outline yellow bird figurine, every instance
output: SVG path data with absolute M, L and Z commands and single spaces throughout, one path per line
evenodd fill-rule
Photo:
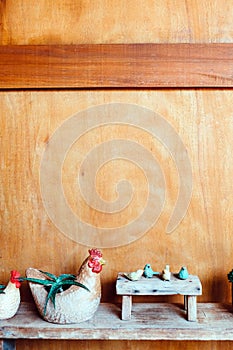
M 171 275 L 170 269 L 169 265 L 166 265 L 162 273 L 162 279 L 166 281 L 170 281 Z
M 128 278 L 129 280 L 133 281 L 137 281 L 142 277 L 143 271 L 142 269 L 138 269 L 137 271 L 126 273 L 124 273 L 124 276 Z

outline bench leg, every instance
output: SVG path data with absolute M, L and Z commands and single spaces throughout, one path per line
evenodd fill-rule
M 0 350 L 15 350 L 16 348 L 15 340 L 3 339 L 1 340 L 0 341 Z
M 187 297 L 188 296 L 184 295 L 184 310 L 187 310 L 187 306 L 188 308 L 187 304 L 188 302 L 187 301 Z
M 187 296 L 187 317 L 188 321 L 196 321 L 197 319 L 197 307 L 196 296 Z
M 132 296 L 122 296 L 122 320 L 130 320 L 131 318 L 132 302 Z

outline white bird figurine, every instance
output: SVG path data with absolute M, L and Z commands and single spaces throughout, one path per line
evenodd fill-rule
M 170 281 L 171 275 L 170 269 L 169 265 L 166 265 L 162 273 L 162 279 L 166 281 Z
M 124 276 L 128 278 L 128 279 L 132 281 L 136 281 L 140 279 L 141 278 L 143 274 L 143 270 L 142 269 L 138 269 L 137 271 L 126 273 L 124 273 Z

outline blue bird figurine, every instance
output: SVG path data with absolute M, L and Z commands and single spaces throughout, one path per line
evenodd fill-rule
M 183 268 L 182 266 L 178 274 L 178 277 L 183 280 L 187 279 L 189 276 L 187 269 L 184 265 Z
M 152 278 L 154 275 L 158 275 L 161 273 L 153 271 L 153 269 L 152 269 L 150 264 L 146 264 L 144 267 L 144 271 L 143 273 L 144 277 L 148 278 Z

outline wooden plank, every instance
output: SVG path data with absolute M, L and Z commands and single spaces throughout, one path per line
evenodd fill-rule
M 0 89 L 61 88 L 122 88 L 187 87 L 233 87 L 233 44 L 86 44 L 84 45 L 38 45 L 0 46 Z
M 203 341 L 206 340 L 233 340 L 233 321 L 232 306 L 228 304 L 208 303 L 198 304 L 197 322 L 188 322 L 186 319 L 186 313 L 183 309 L 180 304 L 154 303 L 137 303 L 133 305 L 132 318 L 126 322 L 121 320 L 121 310 L 120 305 L 110 304 L 101 304 L 94 317 L 90 320 L 79 324 L 63 325 L 59 325 L 46 322 L 39 317 L 34 306 L 27 303 L 22 303 L 19 311 L 15 317 L 9 320 L 3 320 L 0 324 L 0 338 L 15 339 L 66 339 L 85 340 L 89 339 L 112 340 L 195 340 Z
M 175 274 L 171 274 L 171 281 L 166 281 L 162 280 L 159 276 L 155 276 L 151 278 L 147 278 L 143 277 L 137 281 L 131 281 L 126 278 L 122 273 L 119 273 L 116 284 L 116 291 L 118 295 L 154 295 L 202 295 L 202 286 L 198 276 L 190 275 L 188 279 L 184 280 L 180 280 Z

